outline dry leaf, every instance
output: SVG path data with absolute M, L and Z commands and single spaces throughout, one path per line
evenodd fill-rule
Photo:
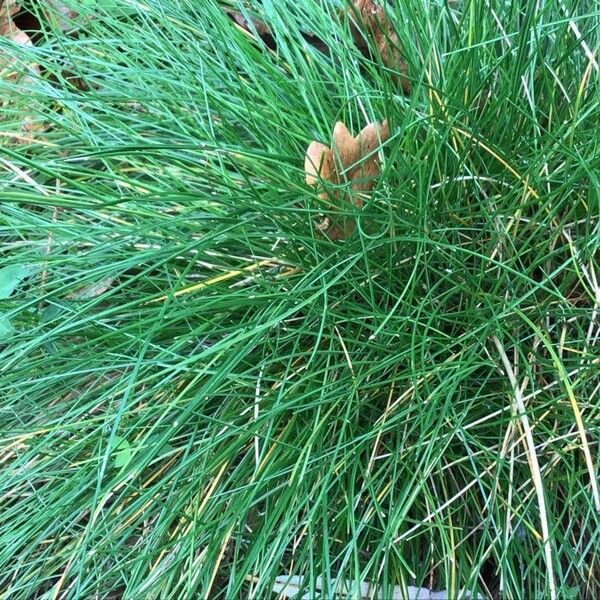
M 386 15 L 383 7 L 378 5 L 372 0 L 353 0 L 352 4 L 348 11 L 353 21 L 351 28 L 352 34 L 355 42 L 363 54 L 369 53 L 369 42 L 378 51 L 385 66 L 397 73 L 404 93 L 410 94 L 410 84 L 407 78 L 408 68 L 400 48 L 398 36 L 393 25 Z
M 253 18 L 249 21 L 241 12 L 237 11 L 231 11 L 229 14 L 234 21 L 240 26 L 245 29 L 250 31 L 253 27 L 259 36 L 271 35 L 271 32 L 267 24 L 257 19 Z
M 268 25 L 259 19 L 253 18 L 248 19 L 240 11 L 226 10 L 228 15 L 236 24 L 250 35 L 254 37 L 255 33 L 269 49 L 274 50 L 276 49 L 276 44 L 275 39 Z
M 19 29 L 14 22 L 14 17 L 18 14 L 21 9 L 16 0 L 0 0 L 0 36 L 22 45 L 27 46 L 32 46 L 32 42 L 28 34 Z M 17 77 L 18 73 L 11 73 L 5 72 L 15 64 L 15 59 L 8 57 L 0 57 L 0 75 L 4 78 L 13 77 Z M 38 70 L 37 65 L 31 65 L 30 69 Z
M 329 180 L 333 171 L 333 160 L 331 152 L 329 148 L 320 142 L 312 141 L 306 152 L 305 163 L 306 182 L 310 185 L 315 185 L 320 177 Z
M 15 43 L 25 46 L 33 46 L 32 42 L 28 34 L 18 28 L 14 22 L 14 18 L 21 9 L 16 0 L 0 0 L 0 37 L 8 39 Z M 39 74 L 39 66 L 34 63 L 27 65 L 25 69 L 8 53 L 0 57 L 0 79 L 19 85 L 23 90 L 28 82 L 33 81 L 33 76 Z M 20 131 L 11 132 L 15 141 L 31 141 L 33 133 L 43 128 L 28 115 L 23 114 L 20 124 L 16 123 Z M 0 102 L 0 109 L 7 109 L 6 114 L 17 110 L 16 99 L 11 99 Z M 4 117 L 0 113 L 0 125 Z
M 324 181 L 336 186 L 346 183 L 343 199 L 358 207 L 362 207 L 364 198 L 373 188 L 376 178 L 380 173 L 380 167 L 376 149 L 389 138 L 389 130 L 387 119 L 382 123 L 370 123 L 354 138 L 343 122 L 337 122 L 333 130 L 331 148 L 317 141 L 311 142 L 305 154 L 305 178 L 308 185 L 315 186 Z M 344 220 L 339 224 L 332 224 L 329 217 L 317 226 L 321 230 L 331 239 L 344 239 L 350 235 L 354 227 L 352 222 Z M 325 201 L 330 197 L 328 191 L 320 191 L 319 197 Z M 340 192 L 331 192 L 338 198 Z
M 110 289 L 115 280 L 115 277 L 108 277 L 97 282 L 86 285 L 67 295 L 65 299 L 88 300 L 100 296 Z
M 50 8 L 44 12 L 47 19 L 55 22 L 61 31 L 67 31 L 73 28 L 74 20 L 78 17 L 78 13 L 69 6 L 68 6 L 59 0 L 45 0 L 45 4 Z
M 13 19 L 20 10 L 20 7 L 15 0 L 0 0 L 0 36 L 9 39 L 16 43 L 30 46 L 32 43 L 28 35 L 22 31 L 14 24 Z M 4 70 L 8 66 L 14 62 L 10 59 L 0 58 L 0 70 Z
M 404 93 L 409 95 L 411 87 L 407 78 L 408 68 L 399 45 L 399 40 L 395 29 L 385 13 L 384 9 L 372 0 L 352 0 L 348 9 L 343 12 L 338 12 L 338 16 L 343 17 L 345 11 L 351 18 L 351 30 L 354 41 L 362 54 L 367 55 L 372 54 L 372 50 L 377 50 L 385 66 L 397 73 L 400 84 Z M 228 16 L 241 28 L 249 34 L 253 36 L 257 35 L 267 47 L 274 51 L 278 46 L 272 31 L 266 23 L 254 17 L 249 19 L 239 11 L 226 9 Z M 305 41 L 321 52 L 329 53 L 330 49 L 327 44 L 311 31 L 302 31 L 301 33 Z

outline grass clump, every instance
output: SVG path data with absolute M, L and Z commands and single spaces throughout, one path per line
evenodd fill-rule
M 277 576 L 303 576 L 303 594 L 330 597 L 348 583 L 375 582 L 383 598 L 397 585 L 477 592 L 486 597 L 597 597 L 600 593 L 597 486 L 600 368 L 598 345 L 600 207 L 598 172 L 598 5 L 592 2 L 522 3 L 392 1 L 387 8 L 407 63 L 411 94 L 404 95 L 392 68 L 357 47 L 350 16 L 339 17 L 339 2 L 251 2 L 250 13 L 270 28 L 269 44 L 230 19 L 225 2 L 85 2 L 67 27 L 41 13 L 32 47 L 0 39 L 14 75 L 0 77 L 0 191 L 0 329 L 1 427 L 0 598 L 269 598 Z M 346 240 L 330 240 L 314 227 L 331 208 L 304 180 L 304 151 L 313 139 L 329 145 L 333 123 L 343 121 L 355 136 L 366 124 L 387 119 L 390 127 L 377 184 L 362 209 L 343 202 L 334 209 L 357 224 Z

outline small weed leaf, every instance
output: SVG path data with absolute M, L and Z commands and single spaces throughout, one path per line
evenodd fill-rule
M 0 300 L 9 298 L 14 291 L 23 280 L 31 274 L 33 273 L 33 267 L 26 265 L 10 265 L 1 269 L 0 270 Z
M 0 343 L 8 340 L 14 333 L 14 329 L 9 320 L 7 316 L 3 314 L 0 314 Z
M 114 439 L 113 456 L 113 463 L 116 468 L 123 468 L 127 466 L 131 460 L 133 455 L 133 451 L 129 443 L 126 439 L 116 435 Z

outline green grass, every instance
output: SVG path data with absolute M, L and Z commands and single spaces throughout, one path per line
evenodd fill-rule
M 394 585 L 414 585 L 507 598 L 594 598 L 600 595 L 600 521 L 595 496 L 600 436 L 599 79 L 592 53 L 599 43 L 600 5 L 597 1 L 503 2 L 394 0 L 391 11 L 409 66 L 413 92 L 403 97 L 390 71 L 356 50 L 346 21 L 333 19 L 333 3 L 310 0 L 251 3 L 272 29 L 278 50 L 269 50 L 232 24 L 216 1 L 89 1 L 75 33 L 61 32 L 45 18 L 33 49 L 0 40 L 0 53 L 17 58 L 17 70 L 38 62 L 42 72 L 26 81 L 0 80 L 0 296 L 0 598 L 269 598 L 276 576 L 301 575 L 311 597 L 321 576 L 327 598 L 346 580 L 376 582 L 385 598 Z M 303 180 L 303 153 L 313 138 L 328 143 L 335 120 L 343 120 L 355 134 L 369 121 L 390 121 L 392 136 L 382 149 L 384 173 L 364 210 L 345 209 L 359 225 L 344 243 L 317 236 L 314 225 L 325 206 Z M 10 138 L 26 114 L 46 128 L 32 140 Z M 301 32 L 310 30 L 331 49 L 320 54 Z

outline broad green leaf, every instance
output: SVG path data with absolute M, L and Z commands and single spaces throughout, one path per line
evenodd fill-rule
M 113 448 L 114 463 L 113 463 L 115 467 L 120 468 L 124 467 L 130 462 L 133 455 L 133 451 L 131 448 L 130 444 L 126 439 L 119 436 L 115 436 L 114 441 L 115 444 Z
M 14 332 L 14 329 L 8 317 L 4 314 L 0 314 L 0 342 L 5 341 L 11 337 Z
M 23 279 L 30 275 L 33 271 L 32 267 L 28 265 L 10 265 L 1 269 L 0 270 L 0 300 L 8 298 L 18 286 Z

